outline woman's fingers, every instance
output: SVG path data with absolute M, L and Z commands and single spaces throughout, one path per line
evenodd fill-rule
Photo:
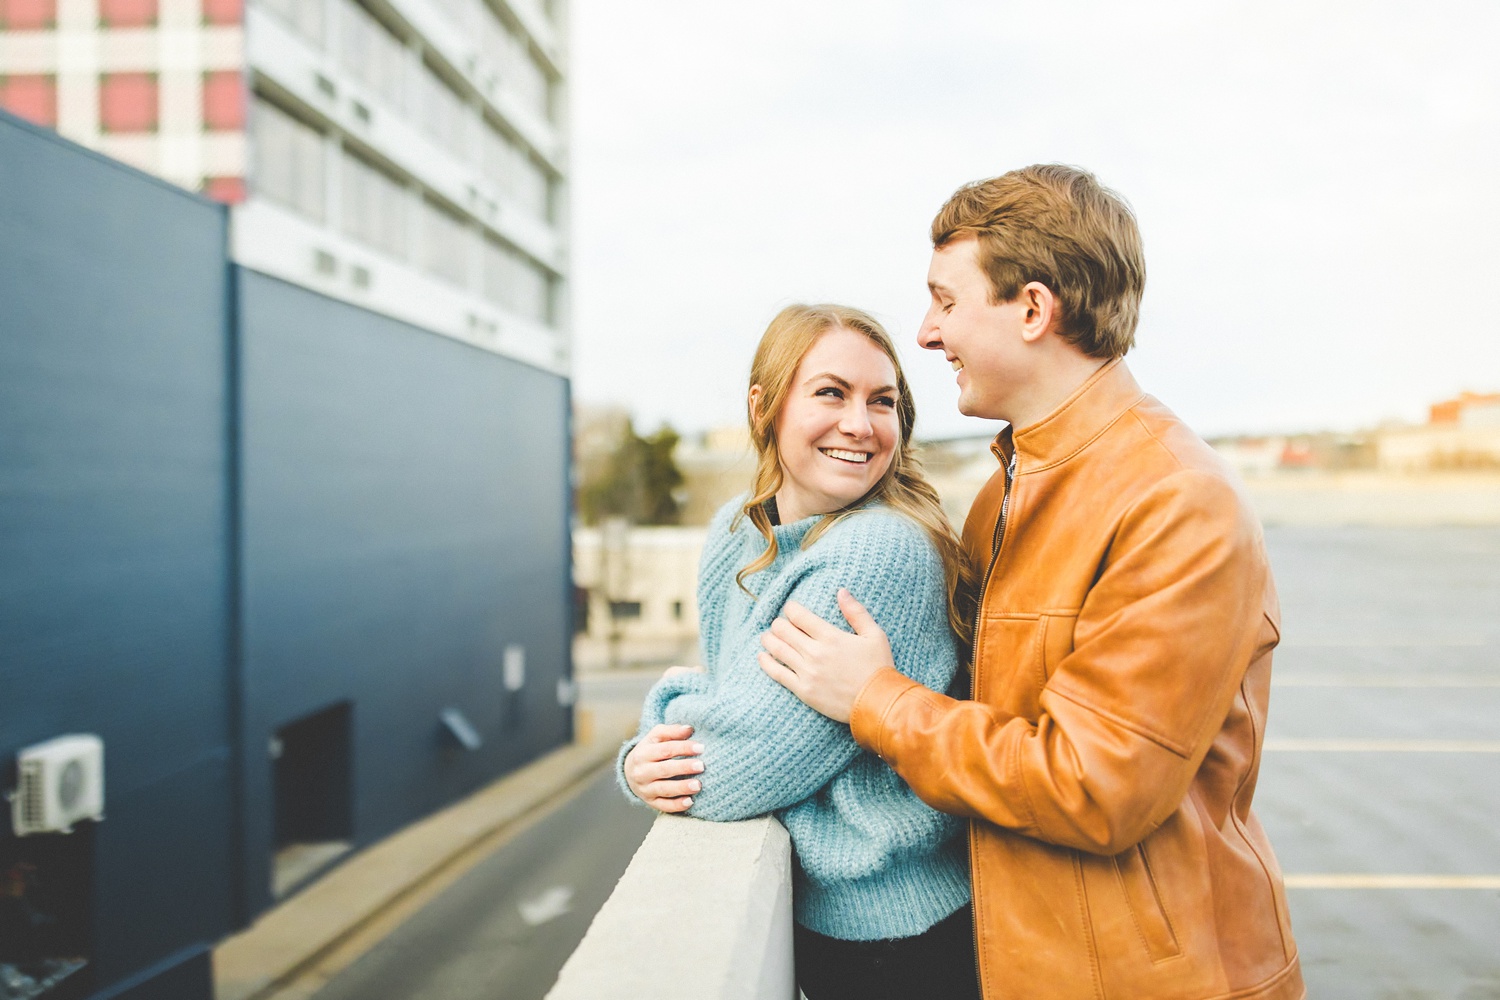
M 664 761 L 652 763 L 642 762 L 638 768 L 641 781 L 648 781 L 696 775 L 704 770 L 703 762 L 692 759 L 669 759 Z
M 701 790 L 701 782 L 695 778 L 673 778 L 651 781 L 641 786 L 641 797 L 646 799 L 659 798 L 665 799 L 691 796 Z
M 703 753 L 703 744 L 686 741 L 663 741 L 661 742 L 644 742 L 637 745 L 641 749 L 640 759 L 656 761 L 665 760 L 677 757 L 695 757 Z
M 667 740 L 679 741 L 688 739 L 693 733 L 693 727 L 685 724 L 661 724 L 654 726 L 646 735 L 643 741 L 656 742 Z
M 761 643 L 763 647 L 774 659 L 792 668 L 800 659 L 798 652 L 792 645 L 787 642 L 776 626 L 782 626 L 784 630 L 794 630 L 793 626 L 786 624 L 782 619 L 778 619 L 773 623 L 771 631 L 762 634 Z
M 679 798 L 658 798 L 646 800 L 646 804 L 652 808 L 665 813 L 679 813 L 687 811 L 691 807 L 693 800 L 689 797 L 681 797 Z

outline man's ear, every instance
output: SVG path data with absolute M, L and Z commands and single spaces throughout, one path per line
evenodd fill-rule
M 1040 282 L 1032 281 L 1023 287 L 1016 299 L 1025 309 L 1021 331 L 1023 339 L 1029 343 L 1036 343 L 1052 328 L 1054 321 L 1060 318 L 1059 304 L 1055 295 L 1049 287 Z

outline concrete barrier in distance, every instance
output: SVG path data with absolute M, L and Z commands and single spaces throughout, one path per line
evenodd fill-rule
M 775 818 L 766 817 L 734 823 L 713 823 L 682 816 L 662 815 L 657 821 L 547 996 L 547 1000 L 625 1000 L 687 998 L 695 1000 L 794 1000 L 797 996 L 794 973 L 790 874 L 791 852 L 788 834 Z

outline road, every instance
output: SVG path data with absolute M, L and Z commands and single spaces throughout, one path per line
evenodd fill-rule
M 1292 917 L 1311 997 L 1317 1000 L 1492 1000 L 1500 997 L 1500 528 L 1346 529 L 1283 528 L 1266 532 L 1283 605 L 1283 643 L 1276 656 L 1268 740 L 1255 804 L 1288 878 Z
M 601 772 L 579 793 L 520 833 L 323 987 L 316 1000 L 541 1000 L 648 831 L 652 818 L 645 808 L 631 807 L 616 790 L 610 772 Z
M 1313 1000 L 1495 1000 L 1500 997 L 1500 528 L 1377 529 L 1280 528 L 1266 534 L 1283 604 L 1284 641 L 1276 659 L 1270 726 L 1256 803 L 1287 875 L 1294 928 Z M 523 1000 L 542 997 L 649 826 L 650 815 L 626 805 L 605 775 L 520 835 L 330 983 L 317 1000 Z M 584 698 L 615 705 L 639 698 L 654 671 L 584 680 Z

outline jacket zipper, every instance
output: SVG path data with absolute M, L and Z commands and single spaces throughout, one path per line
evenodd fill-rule
M 982 582 L 976 605 L 971 633 L 971 697 L 977 694 L 977 649 L 979 638 L 979 628 L 983 599 L 1003 542 L 1011 494 L 1018 465 L 1018 454 L 1014 450 L 1005 471 L 1006 481 L 1002 504 L 993 535 L 991 558 Z M 974 963 L 977 983 L 982 994 L 983 984 L 980 963 L 979 920 L 977 897 L 971 897 L 971 920 L 974 946 Z M 972 866 L 977 838 L 971 837 L 970 856 Z
M 1005 470 L 1006 482 L 1000 513 L 993 533 L 991 558 L 982 582 L 975 609 L 971 631 L 971 675 L 977 682 L 977 649 L 979 637 L 979 623 L 981 615 L 983 598 L 998 557 L 999 549 L 1003 543 L 1012 489 L 1018 465 L 1018 454 L 1014 452 Z

